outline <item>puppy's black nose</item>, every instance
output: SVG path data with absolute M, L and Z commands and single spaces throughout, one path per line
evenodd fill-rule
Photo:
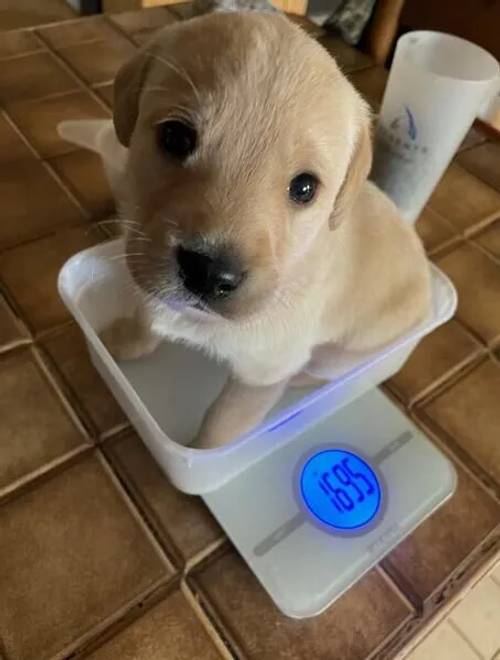
M 179 267 L 179 274 L 187 290 L 205 300 L 214 300 L 228 297 L 238 288 L 244 278 L 244 272 L 236 259 L 226 254 L 220 253 L 209 254 L 205 252 L 188 249 L 181 246 L 177 250 L 177 259 Z

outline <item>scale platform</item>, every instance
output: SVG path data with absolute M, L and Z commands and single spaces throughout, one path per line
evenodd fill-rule
M 383 349 L 351 364 L 344 364 L 330 382 L 307 392 L 291 389 L 260 426 L 223 447 L 201 451 L 190 447 L 207 408 L 220 392 L 227 377 L 227 368 L 204 355 L 181 344 L 164 342 L 154 354 L 123 364 L 116 363 L 99 340 L 98 331 L 118 319 L 130 315 L 130 276 L 123 261 L 115 257 L 124 252 L 121 239 L 90 248 L 72 257 L 60 271 L 58 286 L 63 300 L 85 334 L 91 359 L 157 462 L 174 485 L 185 493 L 200 494 L 279 608 L 289 616 L 299 618 L 318 615 L 395 546 L 453 493 L 456 478 L 452 463 L 375 387 L 398 371 L 422 337 L 451 318 L 458 302 L 452 284 L 438 269 L 431 265 L 432 313 L 427 321 Z
M 322 612 L 451 496 L 456 486 L 456 473 L 451 463 L 393 403 L 377 389 L 373 389 L 327 418 L 311 426 L 290 442 L 251 466 L 217 490 L 204 495 L 203 499 L 280 610 L 292 618 L 312 617 Z M 287 422 L 293 434 L 293 418 Z

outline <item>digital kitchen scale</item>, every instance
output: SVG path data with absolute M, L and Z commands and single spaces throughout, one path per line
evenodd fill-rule
M 99 340 L 98 330 L 127 315 L 130 286 L 124 262 L 114 257 L 124 251 L 120 240 L 89 248 L 71 258 L 60 271 L 59 288 L 63 299 L 84 332 L 93 362 L 159 465 L 174 485 L 185 493 L 200 494 L 275 603 L 288 616 L 300 618 L 319 614 L 453 494 L 456 471 L 447 459 L 376 386 L 392 376 L 404 363 L 421 338 L 453 316 L 457 295 L 446 276 L 431 265 L 433 312 L 428 320 L 383 349 L 350 364 L 344 364 L 328 383 L 308 390 L 289 389 L 261 426 L 225 445 L 208 451 L 190 448 L 208 406 L 220 392 L 227 377 L 227 367 L 179 343 L 162 343 L 154 354 L 118 365 Z
M 373 389 L 326 419 L 309 427 L 291 442 L 254 464 L 218 490 L 202 496 L 209 508 L 277 606 L 288 616 L 296 618 L 311 617 L 322 612 L 453 494 L 456 483 L 456 473 L 451 463 L 379 389 Z M 293 418 L 287 422 L 293 435 Z

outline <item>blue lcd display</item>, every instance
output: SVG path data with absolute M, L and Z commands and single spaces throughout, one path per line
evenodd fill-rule
M 373 520 L 379 510 L 382 498 L 380 485 L 375 473 L 367 462 L 354 453 L 341 449 L 326 449 L 315 454 L 307 460 L 300 474 L 300 487 L 302 499 L 310 513 L 325 525 L 340 530 L 355 530 L 365 526 Z

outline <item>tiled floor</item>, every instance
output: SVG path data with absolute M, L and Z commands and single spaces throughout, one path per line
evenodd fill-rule
M 291 621 L 278 613 L 199 499 L 183 495 L 169 485 L 90 364 L 84 343 L 58 296 L 55 277 L 69 255 L 110 235 L 109 225 L 99 223 L 112 209 L 110 194 L 97 158 L 61 141 L 54 128 L 62 118 L 110 116 L 113 76 L 122 62 L 158 26 L 183 18 L 188 6 L 109 16 L 2 34 L 0 41 L 0 198 L 2 202 L 0 237 L 0 653 L 1 660 L 39 660 L 82 656 L 105 660 L 203 660 L 217 657 L 350 660 L 393 657 L 500 549 L 500 244 L 500 147 L 473 129 L 417 225 L 430 256 L 454 279 L 461 299 L 456 318 L 423 341 L 402 371 L 384 387 L 454 460 L 460 478 L 456 495 L 323 615 L 309 621 Z M 387 74 L 373 67 L 369 59 L 333 39 L 323 41 L 376 110 Z M 455 626 L 473 626 L 475 614 L 457 609 L 442 635 L 453 651 Z M 484 655 L 495 647 L 486 632 L 476 647 Z M 484 592 L 486 601 L 495 593 L 494 574 Z
M 10 30 L 16 28 L 29 27 L 52 22 L 66 20 L 74 18 L 76 14 L 65 0 L 0 0 L 0 31 L 5 30 Z
M 500 560 L 470 588 L 449 610 L 445 616 L 439 618 L 428 627 L 417 644 L 400 655 L 400 660 L 490 660 L 498 660 L 500 653 Z

